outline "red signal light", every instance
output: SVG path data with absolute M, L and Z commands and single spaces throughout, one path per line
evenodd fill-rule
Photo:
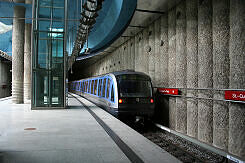
M 121 99 L 119 99 L 119 103 L 123 103 L 123 100 Z
M 154 100 L 152 99 L 149 101 L 152 103 L 154 103 Z

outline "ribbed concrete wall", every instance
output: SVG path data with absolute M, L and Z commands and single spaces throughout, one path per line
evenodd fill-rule
M 133 39 L 135 38 L 131 39 L 131 45 L 129 46 L 131 46 L 130 50 L 131 56 L 131 69 L 135 70 L 135 39 Z
M 187 50 L 186 48 L 187 58 L 187 88 L 197 88 L 198 86 L 198 1 L 194 0 L 189 0 L 187 1 L 186 2 L 186 44 Z M 198 105 L 197 100 L 192 98 L 188 98 L 187 101 L 187 135 L 198 138 L 197 137 L 198 131 Z M 197 97 L 197 91 L 195 90 L 187 90 L 187 96 L 190 97 Z
M 168 61 L 169 57 L 168 50 L 168 15 L 166 14 L 162 16 L 159 21 L 160 21 L 160 44 L 159 59 L 160 63 L 158 68 L 157 68 L 160 72 L 159 76 L 160 76 L 159 86 L 163 86 L 168 87 Z
M 169 87 L 171 87 L 175 88 L 176 86 L 176 10 L 174 9 L 170 11 L 169 10 L 168 17 L 168 57 L 169 55 L 168 62 L 168 83 Z M 176 98 L 172 97 L 169 97 L 169 126 L 171 129 L 175 129 L 176 119 Z
M 92 76 L 95 72 L 104 73 L 116 70 L 134 69 L 138 71 L 144 72 L 151 76 L 155 86 L 180 88 L 182 97 L 174 97 L 158 96 L 161 105 L 157 110 L 162 109 L 163 111 L 158 113 L 164 113 L 169 115 L 169 127 L 192 137 L 241 157 L 245 158 L 245 105 L 240 103 L 236 103 L 212 100 L 208 100 L 209 98 L 220 99 L 224 99 L 224 90 L 219 91 L 215 89 L 245 89 L 245 83 L 245 1 L 243 0 L 199 0 L 188 0 L 180 3 L 177 7 L 172 9 L 145 28 L 134 37 L 131 38 L 120 47 L 97 63 L 88 67 L 85 71 L 93 69 Z M 115 63 L 117 68 L 101 70 L 100 69 L 107 67 Z M 210 90 L 203 90 L 205 88 Z
M 186 51 L 186 5 L 184 1 L 179 5 L 177 6 L 176 11 L 176 87 L 181 88 L 185 88 L 186 86 L 186 60 L 187 56 Z M 178 97 L 180 98 L 176 98 L 176 131 L 178 131 L 182 133 L 186 133 L 187 125 L 187 115 L 186 100 L 184 97 Z M 186 90 L 183 90 L 181 93 L 182 96 L 186 96 Z
M 213 47 L 212 36 L 212 0 L 207 0 L 203 1 L 200 1 L 198 8 L 198 64 L 198 87 L 201 88 L 211 88 L 212 90 L 213 84 L 213 58 L 212 51 Z M 212 117 L 213 112 L 211 111 L 213 110 L 212 106 L 212 100 L 208 100 L 200 99 L 198 101 L 198 139 L 204 142 L 208 143 L 212 143 L 212 137 L 213 133 L 212 128 L 213 128 L 212 123 L 213 118 Z M 198 97 L 201 98 L 212 98 L 212 92 L 208 90 L 202 91 L 204 90 L 200 90 L 199 93 Z
M 154 73 L 156 84 L 155 82 L 155 86 L 161 86 L 161 67 L 160 69 L 161 62 L 160 64 L 161 59 L 159 58 L 161 58 L 160 49 L 160 45 L 161 33 L 160 35 L 161 30 L 160 27 L 161 21 L 155 21 L 154 24 L 154 32 L 155 30 L 154 34 L 155 36 L 154 51 L 154 60 L 155 66 L 154 64 L 155 75 Z
M 213 87 L 217 89 L 225 89 L 229 87 L 229 30 L 229 0 L 213 0 L 213 63 Z M 228 145 L 228 115 L 229 117 L 228 103 L 220 101 L 214 101 L 213 104 L 213 142 L 214 146 L 224 149 L 227 149 Z M 214 93 L 214 99 L 221 99 L 224 95 L 222 91 L 218 91 Z
M 233 89 L 236 88 L 240 89 L 241 88 L 245 89 L 245 17 L 244 19 L 245 11 L 245 0 L 230 0 L 230 37 L 229 48 L 230 68 L 230 72 L 229 79 L 230 77 L 229 87 Z M 230 153 L 241 156 L 243 158 L 245 158 L 245 105 L 233 103 L 230 103 L 229 112 L 229 143 L 228 145 Z
M 149 38 L 149 45 L 146 49 L 148 53 L 149 57 L 149 63 L 148 61 L 149 67 L 149 71 L 148 73 L 153 81 L 153 85 L 156 85 L 156 82 L 155 77 L 156 79 L 155 72 L 155 65 L 156 61 L 155 46 L 155 30 L 154 23 L 152 23 L 149 27 L 149 34 L 148 32 Z
M 141 49 L 142 47 L 142 55 L 143 53 L 142 59 L 141 61 L 143 62 L 137 64 L 141 64 L 142 70 L 142 72 L 144 72 L 148 74 L 149 74 L 149 53 L 150 55 L 149 50 L 150 46 L 149 45 L 149 28 L 147 28 L 143 30 L 143 37 L 141 38 L 141 42 L 143 45 L 143 46 L 139 48 Z

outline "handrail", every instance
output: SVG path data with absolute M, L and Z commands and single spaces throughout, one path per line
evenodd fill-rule
M 200 100 L 206 100 L 219 101 L 230 102 L 237 103 L 241 103 L 245 104 L 245 101 L 233 100 L 221 99 L 211 98 L 199 97 L 189 96 L 183 95 L 179 94 L 181 95 L 165 94 L 160 94 L 164 96 L 178 97 L 190 99 L 189 98 Z M 166 87 L 169 89 L 184 89 L 188 91 L 188 90 L 203 91 L 245 91 L 245 89 L 224 89 L 208 88 L 180 88 L 174 87 L 176 88 L 170 87 Z M 152 87 L 157 89 L 160 88 L 166 88 L 164 87 Z M 196 93 L 198 93 L 197 91 Z
M 166 96 L 179 97 L 186 98 L 190 98 L 197 99 L 201 100 L 201 99 L 205 100 L 220 101 L 229 102 L 240 103 L 244 103 L 245 105 L 245 101 L 237 101 L 231 100 L 219 99 L 211 98 L 197 97 L 188 96 L 178 95 L 163 94 L 161 95 Z
M 185 88 L 181 87 L 183 88 L 179 87 L 152 87 L 155 88 L 165 88 L 174 89 L 178 89 L 193 90 L 204 90 L 219 91 L 245 91 L 245 89 L 235 89 L 229 88 L 225 89 L 211 88 Z

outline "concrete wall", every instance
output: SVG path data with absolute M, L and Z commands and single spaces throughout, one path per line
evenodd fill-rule
M 85 72 L 89 71 L 92 76 L 119 70 L 132 69 L 143 72 L 151 76 L 154 86 L 167 87 L 175 87 L 180 88 L 183 97 L 175 97 L 157 96 L 160 103 L 157 109 L 167 111 L 162 113 L 169 115 L 169 127 L 177 131 L 224 150 L 243 158 L 245 157 L 245 105 L 241 103 L 236 103 L 208 100 L 202 98 L 217 99 L 224 99 L 224 91 L 217 91 L 211 89 L 245 89 L 245 83 L 245 1 L 243 0 L 187 0 L 180 3 L 177 7 L 172 9 L 167 13 L 163 15 L 153 22 L 149 22 L 150 26 L 144 29 L 113 52 L 91 66 L 84 69 Z M 210 90 L 200 90 L 200 88 L 207 88 Z M 181 88 L 195 88 L 186 90 Z M 195 98 L 184 98 L 186 96 Z
M 0 98 L 11 96 L 11 71 L 10 73 L 11 68 L 11 64 L 9 62 L 3 61 L 0 60 Z

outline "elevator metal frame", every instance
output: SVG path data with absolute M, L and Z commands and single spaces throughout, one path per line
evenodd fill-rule
M 66 79 L 66 57 L 67 59 L 66 53 L 67 15 L 67 0 L 63 0 L 62 4 L 60 4 L 64 6 L 54 7 L 53 5 L 45 7 L 50 9 L 50 18 L 45 18 L 39 19 L 39 5 L 40 1 L 36 0 L 33 3 L 32 14 L 33 12 L 32 29 L 32 74 L 32 79 L 31 108 L 34 109 L 62 109 L 66 108 L 66 83 L 65 85 Z M 46 66 L 42 67 L 38 64 L 38 57 L 39 53 L 38 48 L 39 40 L 39 36 L 42 32 L 46 33 L 45 38 L 46 43 L 48 48 L 46 50 L 45 58 L 46 58 L 45 62 Z M 53 17 L 54 8 L 59 8 L 64 11 L 63 19 L 57 20 Z M 47 30 L 39 30 L 39 21 L 50 21 L 50 28 L 47 28 Z M 57 27 L 61 29 L 61 31 L 53 31 L 53 21 L 59 21 L 63 23 L 62 27 Z M 56 56 L 53 56 L 53 48 L 55 42 L 56 46 Z M 40 72 L 47 75 L 43 75 L 43 79 L 44 80 L 38 80 L 37 78 L 41 79 L 42 75 L 36 73 Z M 54 1 L 57 3 L 57 0 L 51 0 L 51 4 L 54 4 Z M 53 58 L 57 63 L 53 65 L 52 62 Z M 59 67 L 64 70 L 61 72 L 58 71 Z M 38 86 L 42 85 L 43 89 L 39 88 Z M 47 87 L 46 92 L 44 87 Z M 40 91 L 36 91 L 37 88 Z M 45 97 L 45 91 L 47 95 Z M 57 99 L 55 95 L 55 94 L 57 94 Z M 61 51 L 60 47 L 62 49 L 62 53 Z M 41 95 L 39 94 L 41 91 Z M 40 96 L 39 98 L 36 96 Z

